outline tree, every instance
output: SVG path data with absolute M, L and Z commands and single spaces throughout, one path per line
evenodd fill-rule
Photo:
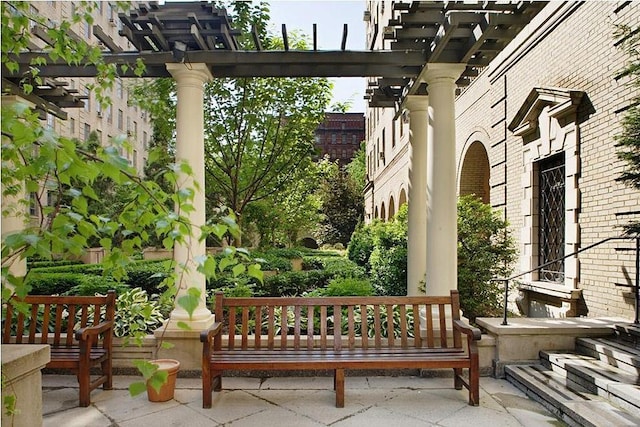
M 319 194 L 322 201 L 322 212 L 324 217 L 320 225 L 319 236 L 324 243 L 341 243 L 346 247 L 357 225 L 362 219 L 364 207 L 364 202 L 360 186 L 344 169 L 340 169 L 337 163 L 327 162 L 326 173 L 319 190 Z
M 216 79 L 208 84 L 205 90 L 205 138 L 207 194 L 209 200 L 216 200 L 232 209 L 242 221 L 243 212 L 250 203 L 285 193 L 305 176 L 311 165 L 311 156 L 314 150 L 314 131 L 324 117 L 324 112 L 329 102 L 331 87 L 327 79 L 307 78 L 242 78 L 238 79 Z M 235 28 L 248 35 L 252 26 L 260 33 L 264 49 L 282 48 L 281 42 L 268 35 L 266 28 L 269 20 L 268 7 L 261 5 L 252 7 L 246 2 L 235 2 L 231 14 Z M 294 33 L 289 37 L 291 49 L 307 49 L 302 37 Z M 239 39 L 241 46 L 253 46 L 253 40 Z M 287 198 L 275 197 L 271 203 Z
M 617 154 L 620 159 L 626 162 L 626 168 L 616 180 L 624 183 L 640 191 L 640 95 L 633 100 L 632 106 L 626 112 L 622 120 L 622 133 L 616 137 L 616 146 L 620 149 Z M 629 57 L 630 61 L 621 74 L 630 77 L 630 84 L 640 89 L 640 27 L 634 28 L 623 26 L 618 29 L 617 36 L 626 39 L 620 46 Z M 628 224 L 624 227 L 626 234 L 640 235 L 640 220 Z

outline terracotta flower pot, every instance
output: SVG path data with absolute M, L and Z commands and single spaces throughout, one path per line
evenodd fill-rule
M 164 402 L 173 399 L 177 375 L 180 365 L 179 361 L 171 359 L 156 359 L 149 362 L 159 365 L 158 371 L 168 371 L 167 381 L 163 384 L 158 392 L 147 382 L 147 386 L 148 400 L 154 402 Z

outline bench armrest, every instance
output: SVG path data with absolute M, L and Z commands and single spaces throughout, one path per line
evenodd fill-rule
M 94 326 L 90 326 L 80 329 L 75 332 L 75 338 L 79 341 L 83 341 L 92 336 L 96 336 L 101 333 L 105 332 L 113 328 L 114 324 L 114 320 L 107 320 L 109 321 L 104 321 Z
M 200 341 L 204 343 L 209 343 L 209 346 L 215 336 L 219 334 L 222 330 L 222 323 L 218 322 L 214 322 L 212 326 L 205 330 L 200 333 Z
M 454 320 L 453 324 L 454 328 L 459 330 L 463 333 L 467 335 L 468 339 L 475 341 L 481 340 L 481 331 L 477 328 L 472 327 L 461 320 Z

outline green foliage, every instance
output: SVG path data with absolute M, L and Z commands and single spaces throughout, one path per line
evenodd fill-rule
M 344 246 L 348 245 L 350 238 L 358 223 L 362 220 L 364 205 L 361 189 L 345 170 L 340 170 L 336 163 L 328 163 L 325 177 L 320 186 L 319 193 L 322 203 L 322 212 L 324 217 L 320 224 L 319 231 L 320 240 L 324 243 L 334 244 L 339 243 Z
M 40 261 L 35 261 L 27 260 L 27 269 L 38 268 L 44 268 L 53 267 L 82 264 L 82 261 L 64 260 Z
M 297 272 L 293 271 L 281 273 L 276 275 L 265 278 L 263 285 L 258 285 L 255 293 L 263 296 L 291 296 L 300 295 L 313 289 L 326 287 L 333 276 L 328 272 L 324 270 L 310 270 Z
M 140 288 L 133 288 L 119 294 L 116 301 L 116 307 L 114 333 L 115 337 L 140 337 L 151 333 L 161 325 L 164 318 L 158 302 L 149 300 L 149 297 L 145 291 Z
M 371 280 L 377 294 L 382 295 L 407 295 L 407 206 L 403 205 L 392 221 L 378 224 L 371 227 L 373 234 L 373 248 L 369 260 Z
M 368 279 L 346 278 L 338 278 L 331 280 L 323 294 L 327 296 L 370 296 L 374 294 L 374 290 L 373 287 Z
M 640 95 L 634 99 L 631 107 L 626 111 L 622 120 L 622 133 L 616 136 L 616 146 L 619 150 L 616 155 L 626 164 L 625 169 L 616 180 L 622 182 L 635 189 L 640 191 Z M 626 26 L 620 26 L 615 35 L 626 40 L 620 46 L 629 57 L 629 61 L 622 73 L 630 78 L 630 85 L 640 88 L 640 27 L 633 28 Z M 640 235 L 640 221 L 627 224 L 624 228 L 626 233 L 632 235 Z
M 369 224 L 359 223 L 351 237 L 351 239 L 347 248 L 347 254 L 348 258 L 363 268 L 368 272 L 370 271 L 369 259 L 374 249 L 374 234 L 376 233 L 375 228 L 382 223 L 377 220 Z
M 460 293 L 461 305 L 464 315 L 472 321 L 479 316 L 498 316 L 502 307 L 502 284 L 490 279 L 498 277 L 507 277 L 512 271 L 517 252 L 506 221 L 501 218 L 499 213 L 492 210 L 490 205 L 483 203 L 474 196 L 462 196 L 458 203 L 458 289 Z

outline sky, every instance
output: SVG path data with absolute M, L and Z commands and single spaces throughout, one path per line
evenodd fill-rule
M 313 23 L 317 24 L 318 48 L 322 50 L 340 50 L 342 39 L 343 25 L 348 23 L 348 30 L 346 50 L 366 50 L 365 33 L 365 24 L 363 20 L 363 13 L 366 8 L 365 0 L 271 0 L 270 5 L 270 12 L 273 34 L 282 35 L 281 28 L 282 24 L 286 24 L 287 32 L 297 29 L 311 38 L 313 33 Z M 331 78 L 334 85 L 333 99 L 332 103 L 349 101 L 351 105 L 350 112 L 365 112 L 365 104 L 364 95 L 366 84 L 366 78 Z

